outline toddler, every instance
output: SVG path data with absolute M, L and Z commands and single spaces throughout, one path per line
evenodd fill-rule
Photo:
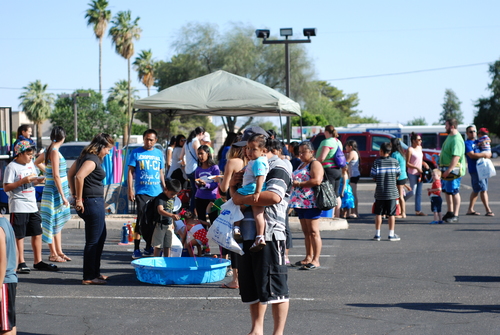
M 264 182 L 269 169 L 268 161 L 266 155 L 267 151 L 266 146 L 266 137 L 263 135 L 259 135 L 252 137 L 252 140 L 247 142 L 246 150 L 246 154 L 250 161 L 246 167 L 243 178 L 243 186 L 236 191 L 242 195 L 249 195 L 253 194 L 253 198 L 254 202 L 258 202 L 261 191 L 264 191 L 266 187 Z M 253 252 L 257 252 L 263 249 L 266 245 L 265 238 L 265 230 L 264 207 L 252 205 L 252 209 L 255 221 L 257 235 L 255 240 L 249 250 Z M 234 239 L 238 242 L 242 242 L 242 238 L 240 229 L 239 222 L 234 222 Z M 242 212 L 245 208 L 243 205 Z
M 488 129 L 486 128 L 480 128 L 478 131 L 478 136 L 481 136 L 477 139 L 476 144 L 478 148 L 479 148 L 481 152 L 491 152 L 491 140 L 488 135 Z
M 432 170 L 432 180 L 433 180 L 431 188 L 427 189 L 431 202 L 431 209 L 434 214 L 434 221 L 430 222 L 430 224 L 443 224 L 441 213 L 442 200 L 441 195 L 441 171 L 437 168 Z
M 188 250 L 190 257 L 194 256 L 193 250 L 196 246 L 197 250 L 197 256 L 202 256 L 203 247 L 207 248 L 208 246 L 207 230 L 204 228 L 211 226 L 208 222 L 197 219 L 195 219 L 194 215 L 191 211 L 187 210 L 183 213 L 184 222 L 180 221 L 176 221 L 176 229 L 181 239 L 183 246 Z

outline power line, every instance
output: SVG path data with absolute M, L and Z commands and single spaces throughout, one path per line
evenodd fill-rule
M 482 62 L 484 63 L 480 63 L 461 65 L 454 66 L 428 69 L 418 70 L 402 72 L 391 73 L 372 75 L 359 76 L 351 77 L 337 78 L 331 79 L 327 79 L 324 81 L 335 81 L 346 80 L 359 79 L 379 77 L 390 76 L 410 74 L 426 72 L 439 71 L 457 68 L 469 67 L 482 65 L 491 64 L 488 62 Z

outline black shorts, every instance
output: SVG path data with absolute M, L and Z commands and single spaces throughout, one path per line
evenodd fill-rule
M 14 231 L 15 236 L 17 239 L 21 239 L 27 236 L 37 236 L 42 234 L 42 220 L 38 211 L 34 213 L 10 213 L 10 221 Z
M 146 224 L 146 217 L 145 213 L 146 209 L 146 205 L 147 201 L 155 198 L 155 197 L 143 194 L 139 194 L 135 196 L 137 212 L 137 219 L 136 224 L 134 230 L 135 233 L 141 234 L 142 232 L 141 226 L 145 224 Z M 154 225 L 153 228 L 151 229 L 154 229 Z
M 325 168 L 324 171 L 325 172 L 328 179 L 334 188 L 335 193 L 338 198 L 339 196 L 339 192 L 338 194 L 342 172 L 340 168 Z
M 401 186 L 399 185 L 404 185 L 406 184 L 408 179 L 406 178 L 404 179 L 398 180 L 396 181 L 396 185 Z
M 12 330 L 16 326 L 16 322 L 15 303 L 16 297 L 17 283 L 8 283 L 2 285 L 2 299 L 0 305 L 0 332 L 6 332 Z
M 351 177 L 349 181 L 351 184 L 357 184 L 359 182 L 360 176 L 356 176 L 358 177 Z
M 241 299 L 245 303 L 253 304 L 259 302 L 264 303 L 277 303 L 289 301 L 289 293 L 287 281 L 287 268 L 285 264 L 285 241 L 276 241 L 273 236 L 273 241 L 266 241 L 266 245 L 260 252 L 250 252 L 249 249 L 254 241 L 244 241 L 243 244 L 244 255 L 238 257 L 238 278 L 239 282 Z
M 432 196 L 431 198 L 430 196 L 431 206 L 431 211 L 434 213 L 441 213 L 442 205 L 442 200 L 441 196 Z
M 376 200 L 375 203 L 375 207 L 374 214 L 376 215 L 380 215 L 395 216 L 396 214 L 396 205 L 397 201 L 396 199 L 393 199 L 389 200 Z

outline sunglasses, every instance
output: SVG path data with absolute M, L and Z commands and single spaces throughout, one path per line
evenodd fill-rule
M 476 133 L 476 130 L 470 130 L 469 133 Z

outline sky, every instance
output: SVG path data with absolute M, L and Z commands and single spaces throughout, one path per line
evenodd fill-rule
M 478 98 L 490 96 L 488 85 L 491 81 L 488 71 L 489 65 L 500 58 L 500 24 L 498 20 L 500 0 L 457 1 L 439 0 L 427 1 L 332 1 L 290 1 L 273 0 L 266 2 L 221 1 L 109 0 L 109 8 L 114 16 L 118 11 L 130 10 L 133 18 L 140 17 L 139 24 L 143 31 L 140 40 L 136 41 L 134 59 L 141 50 L 151 49 L 155 59 L 167 61 L 177 53 L 172 44 L 180 28 L 192 22 L 217 24 L 222 33 L 227 32 L 234 23 L 261 29 L 271 29 L 271 36 L 279 36 L 279 28 L 294 28 L 294 38 L 302 39 L 302 28 L 317 28 L 317 35 L 310 44 L 303 44 L 315 68 L 315 79 L 327 81 L 346 93 L 357 93 L 360 101 L 358 108 L 364 116 L 374 116 L 384 122 L 404 123 L 423 116 L 429 125 L 439 120 L 446 89 L 452 89 L 460 100 L 465 124 L 472 123 L 475 111 L 474 103 Z M 84 17 L 90 0 L 37 0 L 0 1 L 2 20 L 0 28 L 0 106 L 19 110 L 19 96 L 29 83 L 39 79 L 55 94 L 70 93 L 77 89 L 99 89 L 98 64 L 98 42 Z M 116 53 L 107 34 L 103 41 L 103 90 L 107 92 L 117 81 L 127 78 L 127 61 Z M 139 81 L 134 70 L 132 85 L 139 90 L 141 98 L 147 96 L 147 90 Z

